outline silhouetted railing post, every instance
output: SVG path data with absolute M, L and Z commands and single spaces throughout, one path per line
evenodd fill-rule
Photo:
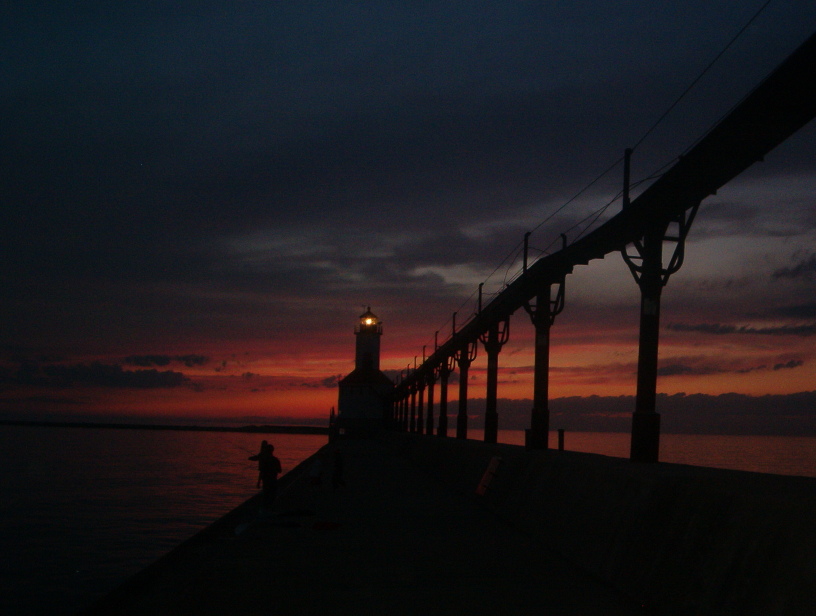
M 457 418 L 456 429 L 456 439 L 467 439 L 467 405 L 468 375 L 471 362 L 465 358 L 459 358 L 458 362 L 459 372 L 459 394 Z
M 486 334 L 481 339 L 487 354 L 487 372 L 484 435 L 484 441 L 488 443 L 496 443 L 498 430 L 497 395 L 498 367 L 498 357 L 502 347 L 507 341 L 509 337 L 509 318 L 502 322 L 492 325 Z
M 449 357 L 439 366 L 440 384 L 440 393 L 439 416 L 438 429 L 437 434 L 441 437 L 447 437 L 448 425 L 447 407 L 448 397 L 448 383 L 449 377 L 455 366 L 455 358 Z
M 559 282 L 555 300 L 551 300 L 551 285 L 537 295 L 535 306 L 525 304 L 525 309 L 529 314 L 535 329 L 533 408 L 531 414 L 531 425 L 528 446 L 532 449 L 547 449 L 549 432 L 548 388 L 550 344 L 550 331 L 556 317 L 564 308 L 565 280 Z
M 537 309 L 530 314 L 535 329 L 533 403 L 533 408 L 531 414 L 531 429 L 529 446 L 533 449 L 548 449 L 549 423 L 548 390 L 551 320 L 545 306 L 549 305 L 550 290 L 549 286 L 546 296 L 542 293 L 537 298 Z
M 434 412 L 433 408 L 434 404 L 434 392 L 436 377 L 436 371 L 432 370 L 427 377 L 427 386 L 428 390 L 427 405 L 427 416 L 425 433 L 432 436 L 434 432 Z
M 457 353 L 457 361 L 459 369 L 459 398 L 458 405 L 456 439 L 467 439 L 467 434 L 468 416 L 467 418 L 468 376 L 469 368 L 471 364 L 476 357 L 477 349 L 477 345 L 475 341 L 473 342 L 466 342 Z
M 659 453 L 660 416 L 656 411 L 656 392 L 659 342 L 659 322 L 662 285 L 661 273 L 662 265 L 662 245 L 663 233 L 659 231 L 644 236 L 642 271 L 639 283 L 641 291 L 641 298 L 636 407 L 633 418 L 630 457 L 632 461 L 657 462 Z
M 639 241 L 633 243 L 638 255 L 630 255 L 624 248 L 623 256 L 641 290 L 640 324 L 638 358 L 637 390 L 632 425 L 630 460 L 637 462 L 657 463 L 659 456 L 660 417 L 656 409 L 656 399 L 659 341 L 660 307 L 662 290 L 671 275 L 681 268 L 683 261 L 685 240 L 699 205 L 698 201 L 686 212 L 671 220 L 655 221 Z M 663 250 L 665 241 L 676 243 L 668 265 L 663 265 Z M 676 225 L 677 233 L 671 236 L 667 235 L 670 225 Z
M 412 383 L 410 389 L 410 419 L 409 430 L 412 434 L 416 432 L 416 402 L 417 390 L 416 385 Z
M 402 431 L 408 432 L 409 428 L 409 410 L 410 388 L 410 382 L 407 380 L 410 374 L 410 370 L 408 370 L 402 383 L 402 390 L 403 388 L 402 397 L 401 420 Z
M 419 435 L 424 433 L 424 398 L 426 383 L 422 378 L 417 383 L 418 397 L 417 412 L 416 431 Z

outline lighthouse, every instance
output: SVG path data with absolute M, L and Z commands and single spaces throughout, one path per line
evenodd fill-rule
M 356 343 L 355 364 L 355 370 L 366 369 L 370 369 L 379 370 L 380 339 L 382 335 L 382 324 L 376 315 L 374 315 L 369 306 L 364 314 L 360 315 L 358 324 L 355 328 Z
M 380 341 L 383 331 L 382 322 L 369 308 L 359 317 L 354 329 L 356 339 L 355 348 L 355 369 L 339 382 L 338 413 L 335 426 L 340 430 L 349 434 L 366 435 L 380 429 L 386 425 L 391 407 L 394 384 L 380 369 Z

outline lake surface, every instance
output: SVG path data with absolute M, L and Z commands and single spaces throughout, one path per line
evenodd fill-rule
M 257 451 L 262 438 L 272 441 L 285 473 L 326 443 L 326 435 L 264 435 L 235 433 L 21 427 L 0 426 L 0 614 L 71 615 L 119 585 L 122 581 L 257 493 L 257 464 L 246 459 Z M 661 435 L 661 461 L 781 474 L 816 476 L 816 437 L 783 437 Z M 568 432 L 565 436 L 566 449 L 628 458 L 629 434 Z M 499 431 L 499 441 L 522 445 L 525 439 L 522 431 Z M 468 436 L 481 440 L 481 432 L 473 429 Z M 550 433 L 550 447 L 557 445 L 556 433 Z
M 122 581 L 257 493 L 257 462 L 248 461 L 264 437 L 274 444 L 285 474 L 327 442 L 325 435 L 265 435 L 236 433 L 22 427 L 0 427 L 0 614 L 48 615 L 53 616 L 72 614 L 119 585 Z

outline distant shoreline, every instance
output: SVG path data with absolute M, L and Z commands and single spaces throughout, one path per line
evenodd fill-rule
M 255 425 L 235 427 L 219 426 L 144 424 L 91 422 L 60 422 L 13 420 L 0 420 L 0 426 L 40 427 L 79 428 L 133 430 L 158 430 L 181 431 L 254 433 L 269 434 L 316 434 L 320 435 L 329 433 L 329 428 L 321 426 L 269 425 Z

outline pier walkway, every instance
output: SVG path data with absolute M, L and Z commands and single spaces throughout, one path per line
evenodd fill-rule
M 605 584 L 565 561 L 539 542 L 502 521 L 482 504 L 475 492 L 457 492 L 395 453 L 393 445 L 380 440 L 340 441 L 345 464 L 345 486 L 333 489 L 330 479 L 333 445 L 324 449 L 322 485 L 311 485 L 307 464 L 284 476 L 273 515 L 245 526 L 259 506 L 255 498 L 160 560 L 96 605 L 88 614 L 188 614 L 205 615 L 340 614 L 367 615 L 496 614 L 611 615 L 644 613 Z
M 671 616 L 812 616 L 816 602 L 816 479 L 667 464 L 636 464 L 624 459 L 565 451 L 525 451 L 523 447 L 398 433 L 383 433 L 371 440 L 340 440 L 322 450 L 322 484 L 313 486 L 310 475 L 315 456 L 280 479 L 280 494 L 271 514 L 259 517 L 257 497 L 242 505 L 131 579 L 87 612 L 92 615 L 319 615 L 548 614 L 553 616 L 639 614 Z M 331 486 L 332 455 L 337 447 L 343 452 L 346 486 Z M 498 468 L 483 495 L 475 494 L 487 468 Z

